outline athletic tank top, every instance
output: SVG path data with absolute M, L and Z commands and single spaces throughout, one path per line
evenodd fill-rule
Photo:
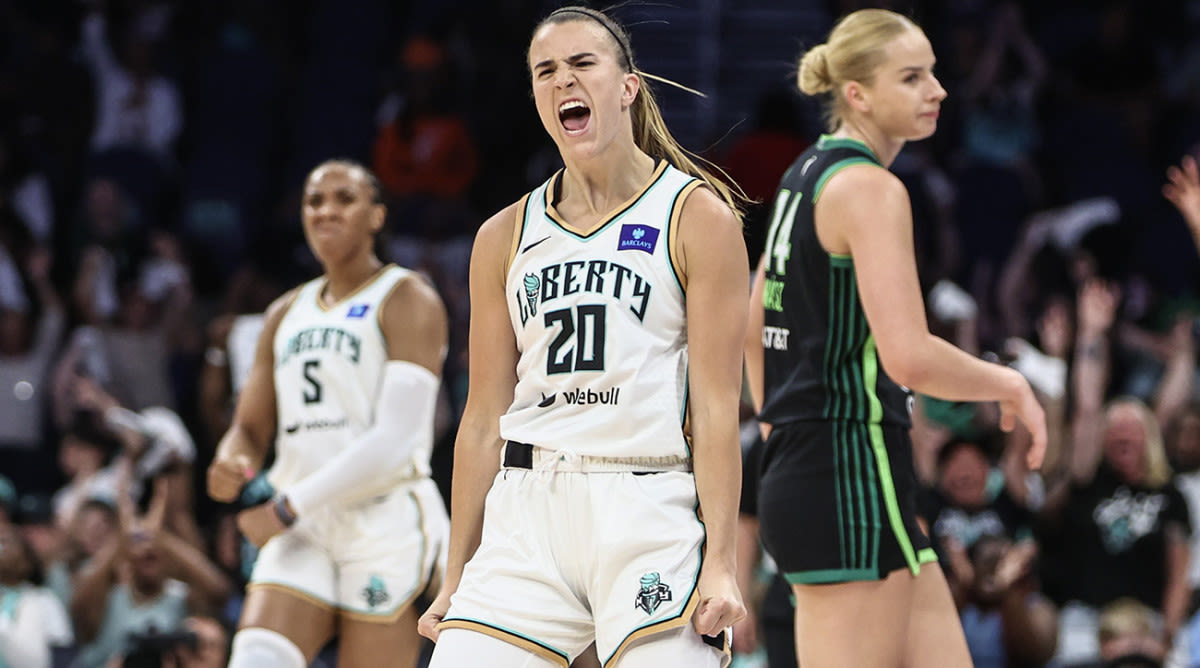
M 552 203 L 562 171 L 521 200 L 506 279 L 508 307 L 519 353 L 514 401 L 499 423 L 502 438 L 592 456 L 625 457 L 687 456 L 690 451 L 684 432 L 687 400 L 687 348 L 684 288 L 673 254 L 681 209 L 688 194 L 702 183 L 661 161 L 642 190 L 582 235 L 568 229 Z
M 799 157 L 784 175 L 772 209 L 765 247 L 764 324 L 763 328 L 765 399 L 761 420 L 776 425 L 798 420 L 841 420 L 910 426 L 909 391 L 887 377 L 879 360 L 874 339 L 861 307 L 852 257 L 827 253 L 818 240 L 814 220 L 814 206 L 825 184 L 839 170 L 856 164 L 881 164 L 867 146 L 854 140 L 823 136 Z
M 333 459 L 374 423 L 376 406 L 388 353 L 380 322 L 382 306 L 397 283 L 413 272 L 393 265 L 382 269 L 359 289 L 330 307 L 321 303 L 320 296 L 326 285 L 324 276 L 304 284 L 279 324 L 274 340 L 274 378 L 278 420 L 275 463 L 267 477 L 277 489 L 294 484 Z M 394 472 L 381 471 L 377 483 L 352 495 L 356 499 L 378 495 L 391 489 L 400 480 L 417 474 L 428 475 L 432 442 L 419 445 L 409 466 Z

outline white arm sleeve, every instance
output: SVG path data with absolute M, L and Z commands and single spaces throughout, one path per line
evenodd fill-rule
M 374 424 L 327 464 L 284 491 L 289 503 L 298 516 L 303 516 L 307 511 L 324 506 L 406 465 L 419 446 L 430 446 L 433 438 L 433 423 L 440 381 L 437 376 L 422 366 L 406 361 L 391 360 L 385 364 L 382 383 L 374 413 Z

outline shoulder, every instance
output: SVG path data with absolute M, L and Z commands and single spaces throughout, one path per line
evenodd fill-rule
M 304 285 L 293 288 L 274 300 L 268 307 L 265 312 L 266 326 L 270 328 L 277 326 L 280 321 L 297 298 Z
M 516 231 L 517 224 L 524 212 L 524 207 L 529 195 L 527 194 L 519 200 L 498 211 L 487 219 L 481 226 L 476 236 L 476 248 L 483 244 L 506 243 L 511 240 L 512 236 Z M 507 246 L 502 247 L 506 250 Z
M 739 262 L 749 267 L 741 221 L 724 200 L 709 188 L 702 184 L 698 187 L 691 186 L 679 215 L 677 241 L 672 243 L 672 262 L 677 261 L 674 255 L 678 254 L 678 268 L 684 280 L 698 268 L 722 266 L 725 261 L 740 255 Z
M 445 307 L 440 295 L 429 279 L 423 274 L 414 270 L 407 270 L 406 274 L 398 279 L 389 292 L 381 307 L 385 333 L 390 322 L 404 320 L 417 321 L 429 318 L 445 318 Z
M 471 265 L 473 271 L 483 271 L 494 272 L 493 277 L 502 281 L 507 272 L 509 260 L 520 232 L 519 226 L 529 194 L 507 206 L 491 216 L 483 223 L 477 232 L 472 252 Z
M 882 208 L 895 204 L 908 201 L 908 193 L 902 181 L 893 173 L 878 165 L 864 162 L 850 165 L 839 169 L 830 176 L 817 195 L 824 204 L 851 204 L 868 205 L 875 208 Z M 869 193 L 870 197 L 863 197 L 864 193 Z
M 726 202 L 702 181 L 697 180 L 689 183 L 685 188 L 691 188 L 685 199 L 681 213 L 688 221 L 700 221 L 701 224 L 708 225 L 741 227 L 736 215 Z

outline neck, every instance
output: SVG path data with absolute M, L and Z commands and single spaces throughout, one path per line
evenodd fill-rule
M 165 583 L 163 581 L 140 583 L 135 579 L 130 584 L 130 589 L 131 597 L 139 603 L 156 598 L 163 592 Z
M 571 159 L 564 156 L 566 167 L 562 180 L 562 200 L 573 200 L 577 205 L 585 207 L 590 214 L 601 215 L 627 200 L 643 187 L 655 168 L 656 160 L 643 152 L 631 141 L 619 149 L 614 147 L 602 154 L 589 159 Z
M 325 275 L 327 282 L 322 298 L 329 302 L 336 302 L 347 296 L 361 286 L 377 272 L 384 264 L 369 250 L 365 257 L 348 263 L 325 266 Z
M 872 124 L 849 120 L 842 121 L 841 127 L 832 134 L 836 137 L 853 139 L 864 143 L 875 154 L 885 168 L 889 168 L 905 144 L 905 140 L 889 137 Z

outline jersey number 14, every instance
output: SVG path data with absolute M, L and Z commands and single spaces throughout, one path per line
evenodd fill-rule
M 787 189 L 780 189 L 773 210 L 772 220 L 767 233 L 765 249 L 766 263 L 765 268 L 767 272 L 777 276 L 785 275 L 787 261 L 790 257 L 791 247 L 790 241 L 796 210 L 803 197 L 803 193 L 793 192 Z

